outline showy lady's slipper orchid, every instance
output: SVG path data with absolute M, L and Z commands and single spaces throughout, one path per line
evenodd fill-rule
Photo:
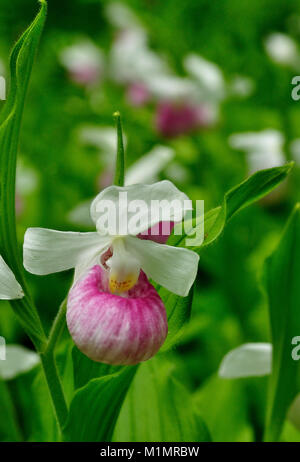
M 150 358 L 159 350 L 167 335 L 167 322 L 165 309 L 162 301 L 148 278 L 178 295 L 186 296 L 195 280 L 199 256 L 188 249 L 171 247 L 164 243 L 171 229 L 166 231 L 165 220 L 173 223 L 183 219 L 190 203 L 186 195 L 181 192 L 169 181 L 162 181 L 151 185 L 135 185 L 123 187 L 111 186 L 102 191 L 94 200 L 91 206 L 91 216 L 96 226 L 97 232 L 87 233 L 63 232 L 48 229 L 32 228 L 26 231 L 24 245 L 24 265 L 27 270 L 35 274 L 42 275 L 65 270 L 75 267 L 75 281 L 68 297 L 67 322 L 70 333 L 79 349 L 93 360 L 114 364 L 135 364 Z M 168 211 L 161 210 L 162 204 Z
M 13 273 L 0 255 L 0 300 L 10 300 L 22 298 L 24 295 L 23 291 L 20 285 L 17 281 Z

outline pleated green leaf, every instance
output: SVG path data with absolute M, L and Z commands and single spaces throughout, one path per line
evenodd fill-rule
M 273 346 L 272 373 L 270 377 L 270 384 L 265 439 L 269 441 L 278 441 L 287 410 L 295 396 L 300 390 L 300 363 L 292 358 L 292 339 L 300 335 L 300 286 L 299 282 L 300 268 L 300 204 L 297 204 L 287 224 L 278 246 L 265 265 L 265 282 L 269 303 L 272 342 Z
M 199 253 L 205 247 L 213 243 L 222 233 L 226 225 L 234 215 L 265 196 L 281 183 L 287 177 L 293 166 L 292 162 L 282 166 L 258 171 L 247 179 L 227 192 L 224 197 L 223 204 L 216 208 L 209 211 L 197 225 L 195 218 L 186 223 L 185 234 L 181 235 L 176 235 L 176 230 L 181 229 L 181 225 L 175 226 L 173 233 L 168 240 L 168 244 L 172 245 L 186 247 L 186 238 L 193 239 L 197 233 L 197 227 L 203 226 L 204 219 L 204 240 L 202 244 L 187 247 Z
M 77 390 L 70 405 L 69 415 L 66 424 L 63 438 L 67 441 L 83 442 L 90 441 L 98 442 L 105 441 L 110 441 L 115 424 L 128 389 L 136 370 L 136 366 L 128 366 L 113 374 L 106 375 L 102 377 L 90 380 L 88 384 Z
M 113 441 L 146 442 L 195 442 L 210 441 L 210 436 L 205 424 L 198 412 L 190 395 L 183 385 L 176 380 L 172 373 L 173 366 L 160 357 L 156 357 L 140 366 L 127 395 L 120 413 L 113 436 Z
M 23 271 L 22 259 L 17 240 L 16 231 L 15 204 L 15 184 L 17 155 L 21 123 L 25 99 L 29 81 L 41 33 L 44 25 L 46 14 L 46 4 L 45 0 L 40 0 L 41 6 L 37 15 L 32 23 L 17 42 L 12 51 L 10 59 L 10 88 L 6 102 L 0 115 L 0 211 L 1 215 L 0 226 L 0 238 L 1 252 L 7 264 L 12 270 L 25 293 L 27 292 Z M 44 339 L 43 331 L 38 317 L 27 297 L 11 303 L 19 319 L 37 347 L 41 349 Z

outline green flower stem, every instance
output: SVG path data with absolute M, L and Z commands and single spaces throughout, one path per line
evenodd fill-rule
M 48 386 L 52 399 L 56 415 L 61 432 L 68 415 L 68 410 L 62 385 L 58 373 L 57 366 L 56 366 L 54 350 L 65 323 L 66 307 L 67 304 L 65 299 L 60 306 L 58 313 L 53 323 L 48 339 L 47 345 L 45 350 L 41 355 L 41 360 Z
M 116 167 L 114 180 L 113 184 L 117 186 L 124 186 L 125 174 L 125 158 L 123 138 L 121 119 L 120 113 L 118 111 L 113 114 L 113 116 L 116 122 L 117 132 L 117 137 L 118 141 L 117 148 L 117 152 Z
M 46 349 L 44 353 L 46 353 L 53 352 L 55 348 L 57 342 L 65 324 L 65 320 L 67 304 L 67 299 L 65 299 L 61 304 L 59 310 L 51 328 L 48 340 Z

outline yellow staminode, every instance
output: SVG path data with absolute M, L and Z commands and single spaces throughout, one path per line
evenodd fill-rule
M 139 276 L 140 271 L 140 267 L 139 263 L 134 256 L 129 253 L 126 249 L 123 237 L 118 237 L 113 240 L 112 246 L 113 250 L 113 254 L 111 258 L 106 262 L 108 267 L 110 268 L 109 281 L 109 289 L 111 293 L 123 293 L 129 291 L 137 283 Z
M 136 284 L 138 277 L 138 275 L 134 274 L 130 274 L 124 279 L 120 279 L 117 274 L 111 274 L 109 280 L 109 289 L 111 293 L 120 293 L 129 291 Z

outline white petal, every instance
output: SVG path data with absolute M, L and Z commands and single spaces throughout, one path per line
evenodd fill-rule
M 0 299 L 5 300 L 23 298 L 24 294 L 20 285 L 17 281 L 13 273 L 0 255 Z
M 184 58 L 184 66 L 187 71 L 192 76 L 196 79 L 199 85 L 203 92 L 203 96 L 219 100 L 224 98 L 225 92 L 225 87 L 224 82 L 223 75 L 219 67 L 215 64 L 211 62 L 206 60 L 200 56 L 195 54 L 190 54 Z
M 125 184 L 129 185 L 141 183 L 149 183 L 156 180 L 158 175 L 174 156 L 174 150 L 166 146 L 159 145 L 154 147 L 151 151 L 143 156 L 127 169 L 125 180 Z
M 98 231 L 104 234 L 105 232 L 111 235 L 136 235 L 146 230 L 161 221 L 181 221 L 186 211 L 191 208 L 191 202 L 186 195 L 177 189 L 170 181 L 165 180 L 149 185 L 134 185 L 123 187 L 111 186 L 103 190 L 94 200 L 91 206 L 91 216 L 97 227 Z M 111 215 L 116 218 L 115 232 L 111 231 L 112 226 L 108 230 L 104 230 L 99 223 L 99 218 L 104 216 L 103 209 L 105 203 Z M 165 201 L 165 205 L 162 208 L 158 201 Z M 133 205 L 137 206 L 137 210 L 130 209 Z M 138 215 L 138 222 L 132 219 Z
M 40 362 L 38 354 L 30 350 L 19 345 L 0 345 L 1 352 L 0 353 L 0 377 L 5 380 L 13 379 L 18 375 L 22 373 L 27 372 Z
M 267 375 L 271 373 L 272 361 L 272 345 L 268 343 L 247 343 L 229 352 L 223 359 L 219 369 L 219 376 L 223 378 L 237 378 Z
M 198 92 L 197 87 L 194 82 L 187 78 L 182 78 L 171 75 L 159 75 L 151 77 L 148 82 L 147 86 L 151 93 L 157 98 L 167 100 L 180 100 L 186 98 L 195 98 Z
M 275 151 L 281 151 L 283 147 L 284 141 L 283 135 L 280 131 L 271 129 L 268 129 L 257 132 L 246 132 L 236 133 L 232 134 L 229 138 L 229 143 L 232 148 L 240 150 L 256 152 Z
M 44 275 L 70 269 L 83 262 L 85 255 L 90 256 L 100 251 L 109 244 L 107 238 L 103 238 L 96 232 L 83 233 L 75 232 L 63 232 L 49 229 L 39 228 L 30 228 L 25 232 L 23 251 L 25 269 L 33 274 Z
M 87 41 L 83 41 L 63 49 L 59 57 L 61 64 L 71 71 L 74 71 L 91 67 L 97 68 L 101 68 L 103 63 L 103 59 L 102 52 L 91 42 Z
M 182 296 L 187 296 L 192 285 L 196 277 L 198 268 L 199 256 L 193 251 L 183 248 L 178 248 L 162 244 L 149 240 L 142 240 L 135 237 L 129 236 L 125 238 L 127 250 L 135 256 L 139 261 L 141 267 L 145 273 L 157 283 L 161 285 L 173 293 Z

